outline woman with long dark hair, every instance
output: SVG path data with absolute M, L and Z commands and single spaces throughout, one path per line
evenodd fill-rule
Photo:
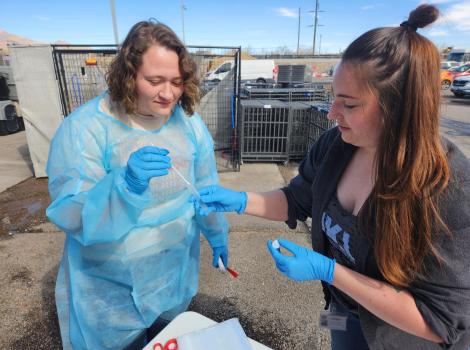
M 212 211 L 233 211 L 286 222 L 293 229 L 298 221 L 312 217 L 312 250 L 280 238 L 280 251 L 269 241 L 268 246 L 278 269 L 288 277 L 297 281 L 322 280 L 328 311 L 322 317 L 322 322 L 331 329 L 332 349 L 467 349 L 470 343 L 470 167 L 468 159 L 449 141 L 439 135 L 440 86 L 439 81 L 440 56 L 436 47 L 416 31 L 436 21 L 439 13 L 435 6 L 421 5 L 398 27 L 379 28 L 366 32 L 348 46 L 334 75 L 333 87 L 335 98 L 327 118 L 336 121 L 338 125 L 321 136 L 299 167 L 299 174 L 283 189 L 266 193 L 236 192 L 216 186 L 201 189 L 201 196 Z

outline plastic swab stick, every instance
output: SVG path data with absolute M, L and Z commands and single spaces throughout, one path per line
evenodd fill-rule
M 189 189 L 192 194 L 200 204 L 201 208 L 208 211 L 208 209 L 207 205 L 203 202 L 196 188 L 183 176 L 175 166 L 171 166 L 174 171 L 180 178 L 184 183 L 187 188 Z
M 220 271 L 225 273 L 226 271 L 225 267 L 221 258 L 222 257 L 219 257 L 218 262 L 218 266 L 220 270 Z
M 239 273 L 232 269 L 228 267 L 225 267 L 221 258 L 219 257 L 218 263 L 219 269 L 223 272 L 227 271 L 235 278 L 237 278 L 239 275 Z

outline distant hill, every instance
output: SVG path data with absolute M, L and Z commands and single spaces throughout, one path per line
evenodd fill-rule
M 12 34 L 1 29 L 0 30 L 0 49 L 3 53 L 7 53 L 8 51 L 8 45 L 24 45 L 41 44 L 41 42 L 38 42 L 18 35 Z
M 28 38 L 13 34 L 1 29 L 0 30 L 0 54 L 8 54 L 8 45 L 25 45 L 44 44 L 44 42 L 35 41 Z M 67 45 L 68 43 L 59 39 L 55 44 L 60 44 Z

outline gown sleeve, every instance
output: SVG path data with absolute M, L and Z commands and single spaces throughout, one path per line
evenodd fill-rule
M 196 188 L 201 188 L 207 186 L 220 184 L 218 177 L 214 151 L 214 142 L 207 128 L 198 114 L 194 114 L 191 118 L 193 123 L 193 127 L 196 135 L 197 151 L 197 156 L 195 162 L 195 184 Z M 229 226 L 228 221 L 223 213 L 215 212 L 206 216 L 202 216 L 196 213 L 196 221 L 204 236 L 212 247 L 218 247 L 227 245 Z
M 49 219 L 61 229 L 84 245 L 103 243 L 119 240 L 135 225 L 142 210 L 150 202 L 150 195 L 147 190 L 141 196 L 128 191 L 124 178 L 125 168 L 105 169 L 104 164 L 106 150 L 105 143 L 107 133 L 104 126 L 80 115 L 71 115 L 64 120 L 53 138 L 50 149 L 47 167 L 51 203 L 46 212 Z

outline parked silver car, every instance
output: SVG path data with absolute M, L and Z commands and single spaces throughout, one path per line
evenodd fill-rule
M 455 96 L 458 97 L 470 96 L 470 76 L 463 76 L 455 78 L 450 88 L 450 89 Z

